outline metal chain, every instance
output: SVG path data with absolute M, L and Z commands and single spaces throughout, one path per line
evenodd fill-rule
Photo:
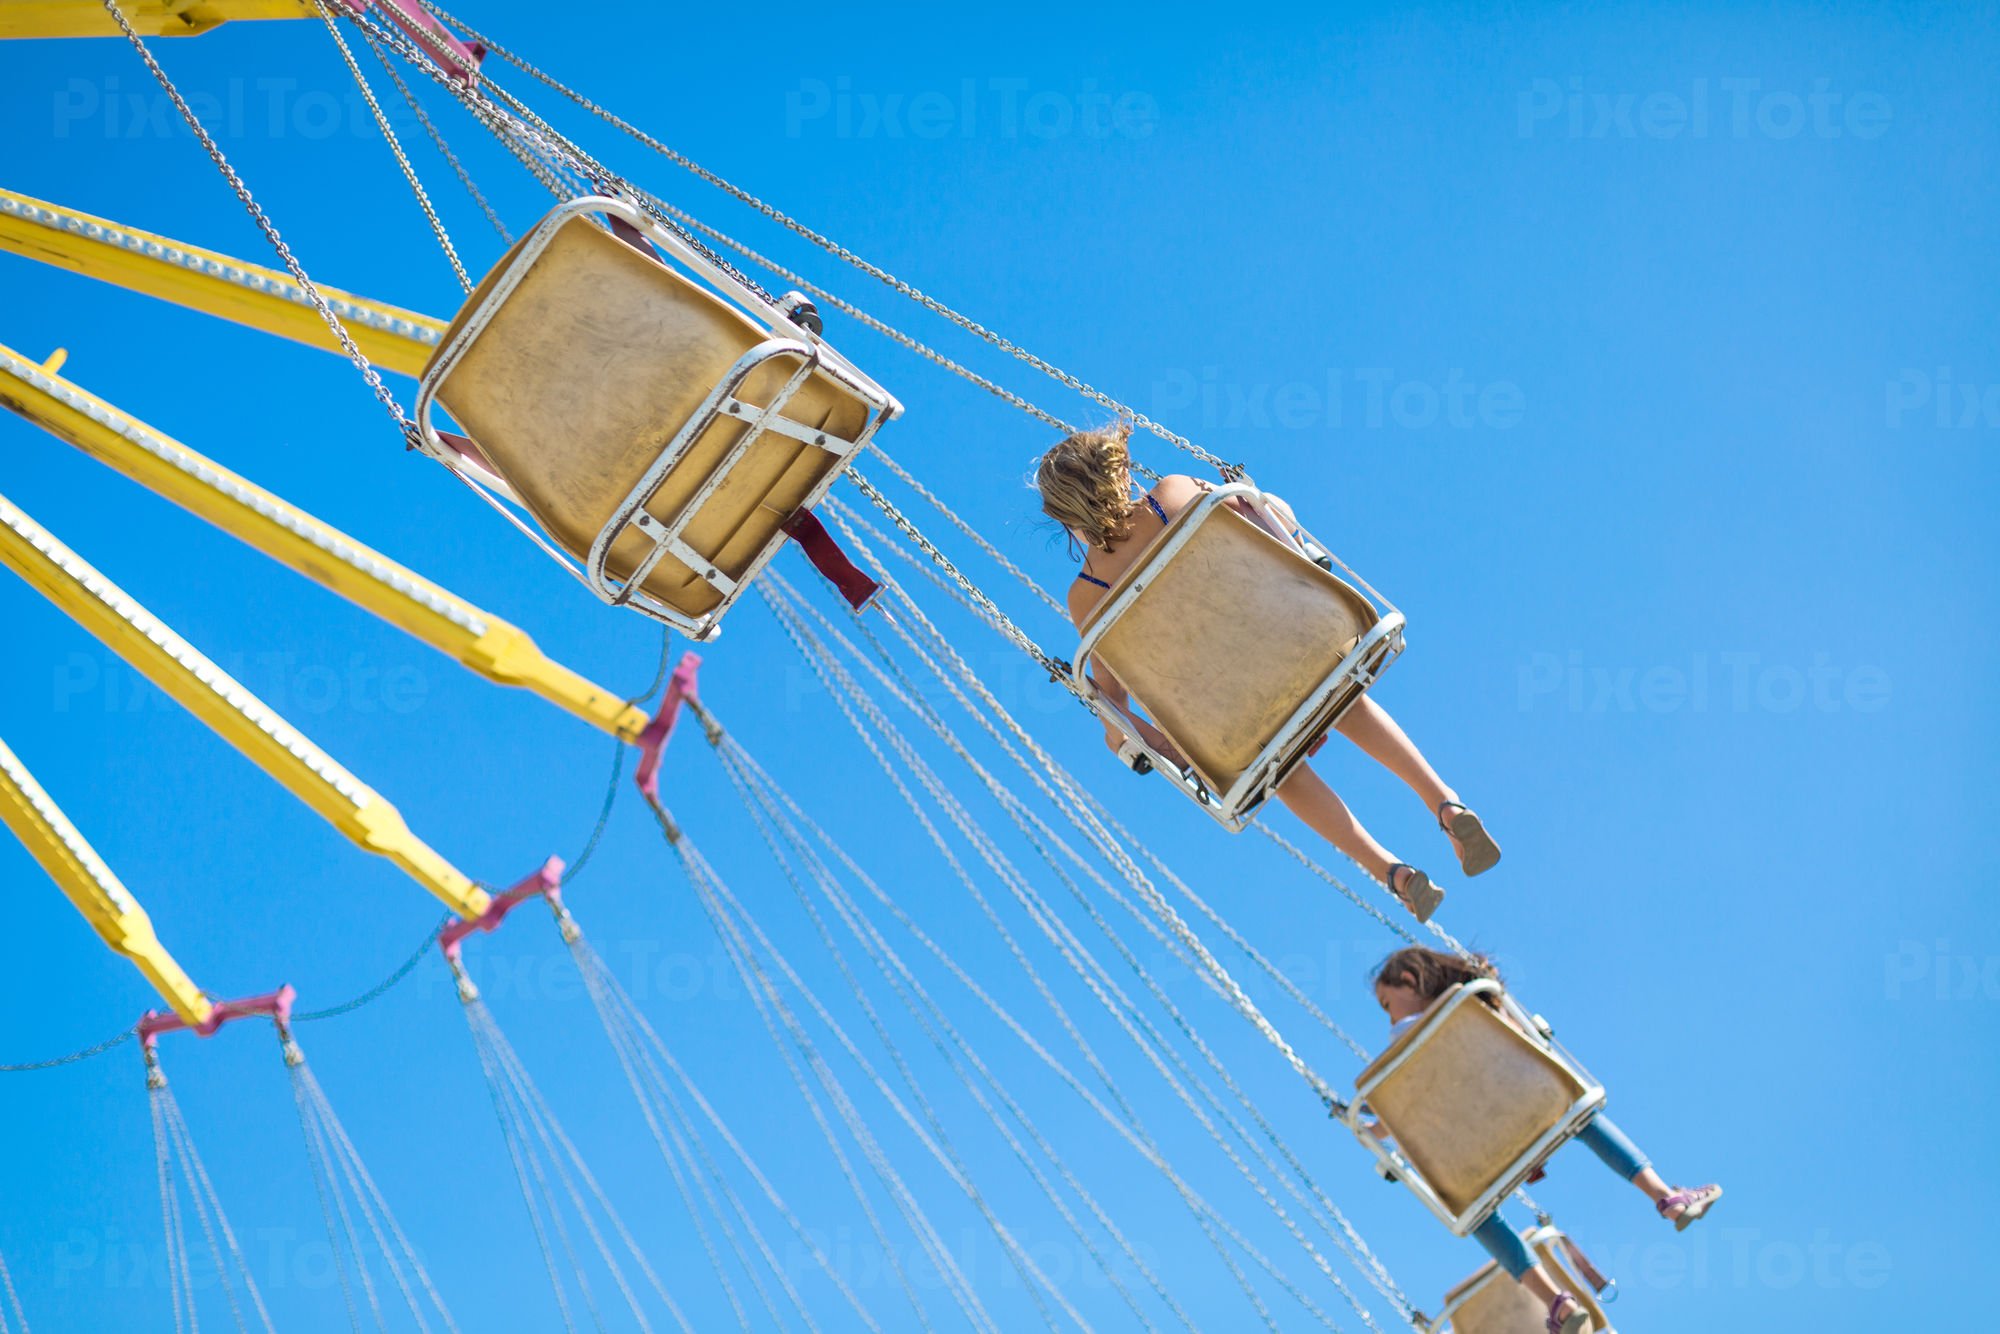
M 1016 344 L 837 243 L 701 165 L 553 77 L 428 0 L 420 0 L 427 11 L 595 117 L 615 127 L 642 144 L 769 219 L 964 330 L 1204 462 L 1231 480 L 1244 474 L 1241 465 L 1232 464 L 1126 404 Z
M 0 1287 L 12 1309 L 15 1323 L 19 1325 L 19 1334 L 31 1334 L 26 1314 L 15 1287 L 11 1272 L 6 1263 L 4 1255 L 0 1255 Z M 11 1334 L 5 1314 L 0 1312 L 0 1334 Z
M 881 449 L 878 443 L 871 441 L 869 447 L 871 454 L 878 459 L 900 480 L 921 498 L 931 505 L 966 538 L 974 543 L 990 558 L 1031 592 L 1046 606 L 1066 619 L 1069 615 L 1068 609 L 1052 593 L 1000 551 L 996 545 L 982 534 L 896 460 Z
M 284 264 L 305 300 L 319 315 L 393 421 L 406 443 L 415 444 L 417 431 L 399 403 L 279 233 L 238 174 L 122 10 L 118 0 L 103 0 L 104 7 L 124 34 Z
M 350 1000 L 328 1008 L 294 1014 L 293 1023 L 313 1022 L 345 1015 L 378 999 L 402 982 L 418 965 L 437 941 L 443 931 L 455 918 L 448 912 L 431 930 L 411 954 L 382 981 Z
M 1168 1069 L 1156 1047 L 1140 1030 L 1152 1028 L 1114 983 L 1108 989 L 1101 969 L 989 839 L 977 834 L 968 812 L 807 623 L 809 608 L 780 576 L 767 576 L 771 587 L 762 594 L 797 649 L 834 694 L 835 700 L 965 889 L 981 909 L 1134 1130 L 1133 1143 L 1149 1154 L 1158 1152 L 1134 1108 L 989 904 L 898 771 L 906 768 L 1024 910 L 1088 990 L 1267 1205 L 1331 1278 L 1321 1256 L 1197 1105 L 1187 1087 Z M 1291 1283 L 1266 1267 L 1289 1293 L 1331 1329 L 1339 1328 Z M 1238 1270 L 1237 1279 L 1269 1329 L 1279 1327 Z M 829 626 L 829 638 L 866 666 L 866 661 Z M 948 730 L 939 735 L 964 758 L 969 757 Z M 877 676 L 893 696 L 901 694 L 898 685 Z M 894 758 L 878 744 L 878 737 L 894 751 Z
M 504 143 L 525 136 L 536 151 L 561 160 L 564 165 L 592 181 L 597 189 L 622 195 L 640 207 L 718 269 L 768 301 L 775 299 L 753 278 L 739 270 L 672 219 L 651 206 L 649 196 L 564 135 L 520 100 L 482 75 L 479 67 L 446 47 L 444 52 L 464 77 L 455 78 L 438 65 L 431 55 L 397 31 L 382 26 L 363 11 L 353 14 L 354 22 L 372 31 L 385 44 L 452 94 Z M 491 103 L 479 93 L 482 88 L 493 98 Z
M 1060 683 L 1081 701 L 1082 697 L 1072 677 L 1070 664 L 1043 649 L 982 591 L 957 569 L 956 565 L 897 507 L 857 470 L 850 468 L 845 475 L 861 492 L 970 597 L 985 615 L 990 616 L 1007 637 L 1048 671 L 1051 680 Z
M 604 798 L 595 824 L 581 851 L 568 863 L 560 878 L 561 887 L 567 888 L 580 873 L 596 851 L 613 812 L 620 789 L 627 743 L 620 739 L 617 744 Z M 624 700 L 628 707 L 639 704 L 657 694 L 665 683 L 669 671 L 673 638 L 671 630 L 663 630 L 659 662 L 652 682 L 641 692 Z
M 345 1002 L 319 1010 L 295 1013 L 293 1023 L 315 1022 L 342 1016 L 368 1005 L 396 987 L 412 973 L 455 917 L 447 912 L 415 948 L 383 981 Z M 622 775 L 626 744 L 621 741 L 612 767 L 605 797 L 594 827 L 582 851 L 568 863 L 560 884 L 566 887 L 591 859 L 612 814 Z M 0 1073 L 39 1071 L 82 1061 L 114 1049 L 137 1035 L 134 1027 L 103 1041 L 61 1057 L 32 1063 L 0 1064 Z M 670 631 L 663 633 L 661 656 L 653 680 L 644 691 L 624 701 L 631 706 L 654 696 L 665 682 L 671 657 L 672 637 Z
M 314 5 L 356 84 L 375 122 L 427 219 L 432 231 L 464 291 L 470 295 L 474 286 L 447 230 L 366 76 L 341 32 L 337 21 L 325 0 L 313 0 Z
M 1076 427 L 917 339 L 865 311 L 796 272 L 648 192 L 648 201 L 686 226 L 737 253 L 789 283 L 809 293 L 868 328 L 997 397 L 1022 412 L 1065 434 L 1075 433 Z
M 411 111 L 440 153 L 450 165 L 461 184 L 481 210 L 498 235 L 510 246 L 514 237 L 435 124 L 373 33 L 365 27 L 360 27 L 363 38 Z
M 1172 940 L 1041 821 L 965 747 L 964 741 L 917 689 L 861 618 L 854 621 L 888 671 L 871 662 L 815 608 L 794 600 L 789 615 L 808 614 L 834 644 L 869 671 L 893 696 L 903 701 L 978 778 L 1169 1017 L 1321 1203 L 1338 1219 L 1340 1213 L 1183 1013 L 1065 868 L 1056 853 L 1064 853 L 1173 952 Z M 1309 1199 L 1283 1173 L 1168 1040 L 1066 926 L 1050 939 L 1092 990 L 1116 1015 L 1127 1033 L 1175 1089 L 1186 1106 L 1371 1330 L 1379 1327 L 1264 1184 L 1222 1136 L 1214 1121 L 1187 1094 L 1190 1087 L 1338 1245 L 1340 1239 Z M 899 620 L 890 623 L 904 643 L 1024 768 L 1027 762 L 955 686 Z M 989 840 L 982 853 L 996 874 L 1011 876 L 1028 895 L 1023 904 L 1047 933 L 1058 918 Z M 835 673 L 850 693 L 859 689 L 846 669 L 828 654 Z M 920 763 L 892 728 L 888 736 L 909 765 Z M 864 545 L 861 554 L 887 579 L 888 571 Z M 1201 975 L 1200 965 L 1182 949 L 1175 954 Z M 1227 1003 L 1232 997 L 1205 974 L 1211 988 Z M 872 704 L 866 706 L 880 727 L 891 727 Z M 1179 1080 L 1159 1061 L 1163 1053 L 1181 1075 Z M 961 826 L 961 833 L 972 840 L 974 827 Z M 961 807 L 953 820 L 966 818 Z
M 62 1056 L 36 1062 L 0 1064 L 0 1073 L 26 1072 L 52 1069 L 83 1061 L 117 1048 L 137 1035 L 137 1030 L 136 1026 L 126 1029 L 115 1036 Z

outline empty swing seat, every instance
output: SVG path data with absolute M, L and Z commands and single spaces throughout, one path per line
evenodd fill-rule
M 1356 589 L 1313 558 L 1306 547 L 1272 536 L 1284 526 L 1273 517 L 1270 530 L 1240 513 L 1239 502 L 1268 515 L 1269 496 L 1245 482 L 1210 489 L 1176 517 L 1106 594 L 1084 623 L 1073 666 L 1076 680 L 1093 707 L 1227 828 L 1240 831 L 1258 804 L 1305 758 L 1403 648 L 1403 617 L 1370 589 Z M 1109 670 L 1186 760 L 1186 769 L 1148 747 L 1124 714 L 1105 701 L 1088 675 L 1093 657 Z
M 1495 1263 L 1491 1261 L 1448 1292 L 1441 1315 L 1426 1324 L 1432 1334 L 1546 1334 L 1547 1308 Z M 1596 1334 L 1616 1334 L 1593 1286 L 1574 1264 L 1563 1234 L 1553 1227 L 1539 1227 L 1524 1238 L 1557 1286 L 1570 1292 L 1590 1316 Z
M 800 298 L 775 303 L 626 201 L 594 195 L 559 206 L 518 242 L 480 284 L 444 335 L 422 377 L 416 417 L 424 449 L 456 471 L 607 602 L 630 607 L 704 639 L 784 540 L 786 525 L 818 500 L 899 403 L 799 321 Z M 441 405 L 464 434 L 439 431 L 433 417 Z
M 1605 1090 L 1495 983 L 1483 979 L 1449 989 L 1360 1074 L 1347 1120 L 1364 1144 L 1378 1155 L 1386 1173 L 1404 1182 L 1456 1235 L 1467 1235 L 1604 1106 Z M 1395 1143 L 1387 1145 L 1361 1125 L 1364 1109 L 1379 1118 Z M 1505 1005 L 1511 1020 L 1493 1007 Z

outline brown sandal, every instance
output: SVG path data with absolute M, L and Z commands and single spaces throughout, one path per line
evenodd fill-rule
M 1427 923 L 1445 898 L 1444 891 L 1436 886 L 1425 872 L 1406 864 L 1398 863 L 1390 867 L 1388 875 L 1388 887 L 1410 910 L 1420 923 Z M 1402 871 L 1407 871 L 1411 874 L 1399 889 L 1396 876 Z
M 1489 870 L 1501 860 L 1501 849 L 1485 828 L 1476 813 L 1458 802 L 1440 803 L 1437 813 L 1440 829 L 1455 841 L 1463 873 L 1469 878 Z

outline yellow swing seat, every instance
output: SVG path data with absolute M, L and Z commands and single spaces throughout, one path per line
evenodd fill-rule
M 1364 1144 L 1377 1154 L 1383 1173 L 1404 1182 L 1456 1235 L 1466 1236 L 1605 1105 L 1606 1091 L 1557 1043 L 1543 1022 L 1525 1012 L 1493 980 L 1481 979 L 1449 989 L 1360 1074 L 1346 1120 Z M 1362 1125 L 1367 1111 L 1379 1118 L 1394 1144 L 1385 1143 Z
M 1546 1334 L 1547 1310 L 1495 1262 L 1489 1262 L 1446 1294 L 1445 1306 L 1439 1316 L 1425 1323 L 1430 1334 Z M 1591 1317 L 1595 1334 L 1616 1334 L 1597 1292 L 1573 1264 L 1561 1231 L 1546 1225 L 1526 1234 L 1525 1241 L 1559 1289 L 1568 1290 Z
M 900 413 L 900 404 L 820 338 L 803 297 L 773 301 L 624 199 L 592 195 L 560 205 L 516 243 L 479 285 L 443 336 L 421 379 L 416 418 L 424 449 L 458 473 L 608 604 L 627 605 L 699 639 L 712 636 L 725 612 L 783 543 L 786 523 L 818 501 L 882 423 Z M 441 432 L 434 418 L 441 405 L 464 435 Z
M 1226 827 L 1240 831 L 1256 808 L 1316 746 L 1402 649 L 1404 618 L 1365 582 L 1358 588 L 1330 572 L 1333 561 L 1301 531 L 1291 540 L 1272 535 L 1287 529 L 1271 508 L 1272 497 L 1245 481 L 1209 489 L 1173 520 L 1111 588 L 1084 622 L 1072 669 L 1079 688 L 1100 716 Z M 1106 700 L 1089 674 L 1093 658 L 1109 670 L 1186 760 L 1186 768 L 1148 746 L 1128 718 Z M 1238 503 L 1247 504 L 1267 520 L 1268 528 L 1243 515 Z

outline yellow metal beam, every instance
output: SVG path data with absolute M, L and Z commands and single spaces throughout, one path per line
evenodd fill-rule
M 313 17 L 314 10 L 302 0 L 121 0 L 121 7 L 137 31 L 144 36 L 198 35 L 228 21 L 250 19 L 295 19 Z M 0 0 L 0 39 L 105 36 L 123 35 L 100 0 Z
M 396 810 L 255 696 L 5 498 L 0 495 L 0 564 L 8 567 L 359 846 L 392 861 L 461 917 L 478 918 L 490 904 L 490 896 L 410 831 Z
M 290 275 L 9 191 L 0 190 L 0 249 L 328 351 L 341 351 L 337 341 Z M 446 328 L 444 321 L 324 286 L 320 289 L 368 359 L 381 368 L 417 377 Z M 0 15 L 12 8 L 16 0 L 0 0 Z M 91 5 L 108 20 L 101 4 Z
M 634 743 L 649 722 L 647 713 L 547 657 L 525 632 L 412 572 L 182 444 L 171 439 L 15 351 L 0 344 L 0 405 L 352 602 L 498 684 L 526 688 L 601 729 Z
M 0 819 L 16 836 L 109 947 L 132 962 L 179 1017 L 194 1028 L 208 1023 L 212 1004 L 158 940 L 148 915 L 6 744 L 0 740 Z

